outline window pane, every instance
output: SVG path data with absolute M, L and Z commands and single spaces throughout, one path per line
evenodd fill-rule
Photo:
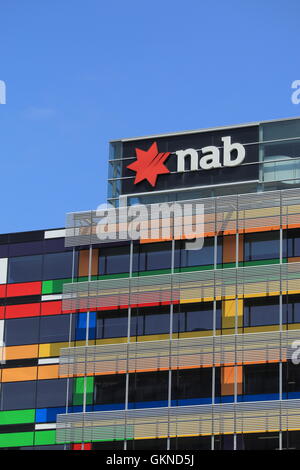
M 25 382 L 3 383 L 2 386 L 2 410 L 9 410 L 30 409 L 35 408 L 36 388 L 36 381 L 29 381 Z
M 8 282 L 11 283 L 37 281 L 42 279 L 42 269 L 43 255 L 35 255 L 33 256 L 15 257 L 9 258 L 8 263 Z
M 279 231 L 275 231 L 273 232 L 249 234 L 244 235 L 244 261 L 251 261 L 269 259 L 279 258 L 279 252 L 280 248 L 279 243 Z
M 180 266 L 183 267 L 195 266 L 214 265 L 214 238 L 204 238 L 204 244 L 202 248 L 198 250 L 186 250 L 184 242 L 181 245 L 181 255 Z M 218 253 L 220 260 L 218 260 L 219 264 L 221 261 L 221 251 L 219 248 Z
M 171 243 L 167 242 L 162 243 L 157 243 L 149 244 L 142 246 L 138 246 L 134 247 L 133 267 L 133 271 L 143 271 L 163 269 L 171 269 Z
M 5 322 L 5 340 L 6 346 L 33 344 L 39 343 L 39 329 L 40 317 L 28 317 L 30 318 L 7 319 Z
M 37 408 L 52 407 L 61 407 L 66 405 L 67 389 L 67 379 L 54 379 L 50 380 L 37 380 Z M 71 403 L 72 395 L 72 379 L 69 384 L 69 400 Z
M 124 403 L 125 399 L 125 390 L 126 374 L 119 374 L 115 375 L 101 376 L 95 377 L 95 404 L 113 404 Z
M 259 299 L 253 299 L 245 300 L 244 307 L 244 327 L 250 327 L 257 326 L 279 324 L 279 297 L 274 297 L 269 299 L 265 298 Z M 287 310 L 283 309 L 283 322 L 286 323 L 286 311 Z
M 72 331 L 71 340 L 75 339 L 74 338 L 75 321 L 73 320 L 71 323 L 72 317 L 70 314 L 66 315 L 41 316 L 40 323 L 40 342 L 42 343 L 61 342 L 65 342 L 69 340 L 69 334 L 70 324 Z
M 202 369 L 180 370 L 176 371 L 172 373 L 172 399 L 176 400 L 194 398 L 198 398 L 211 397 L 212 391 L 212 368 L 200 368 Z
M 43 278 L 44 280 L 51 279 L 68 278 L 72 277 L 72 268 L 73 252 L 63 252 L 61 253 L 53 253 L 44 255 Z M 74 272 L 75 277 L 78 272 Z M 77 265 L 76 260 L 75 262 L 75 268 Z
M 168 396 L 168 372 L 148 372 L 146 373 L 130 374 L 129 383 L 129 402 L 156 401 L 167 400 Z
M 103 313 L 97 313 L 97 338 L 104 338 L 123 337 L 127 337 L 128 319 L 128 313 L 123 311 L 116 314 L 107 312 Z
M 259 394 L 274 393 L 278 393 L 279 389 L 279 364 L 261 364 L 259 365 L 248 365 L 243 367 L 244 373 L 244 394 Z
M 99 264 L 99 275 L 111 274 L 124 273 L 129 273 L 129 268 L 130 256 L 129 245 L 124 247 L 102 248 L 100 249 Z

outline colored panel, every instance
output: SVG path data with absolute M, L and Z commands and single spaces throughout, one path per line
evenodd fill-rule
M 39 431 L 35 432 L 35 440 L 34 444 L 37 445 L 48 445 L 55 444 L 56 442 L 56 431 L 54 430 L 46 430 L 44 431 Z
M 89 250 L 81 250 L 79 254 L 79 262 L 78 275 L 81 276 L 88 276 L 89 274 Z M 98 266 L 99 250 L 97 249 L 93 249 L 92 252 L 91 273 L 91 275 L 97 275 L 98 273 Z
M 59 343 L 40 344 L 39 347 L 39 357 L 58 357 L 60 354 L 60 349 L 72 346 L 74 346 L 74 344 L 72 341 L 70 344 L 67 342 L 61 342 Z
M 75 382 L 73 394 L 73 405 L 82 405 L 83 403 L 84 385 L 84 377 L 80 377 L 75 379 Z M 86 403 L 88 404 L 92 404 L 93 402 L 94 384 L 94 377 L 86 377 Z
M 223 237 L 223 263 L 235 263 L 236 261 L 236 236 L 234 235 L 227 235 Z M 243 261 L 243 235 L 239 234 L 239 242 L 238 251 L 239 261 Z
M 62 293 L 63 285 L 63 284 L 72 282 L 72 278 L 66 278 L 68 279 L 51 280 L 43 281 L 42 284 L 42 293 L 43 295 L 57 293 Z
M 38 357 L 38 346 L 36 343 L 35 345 L 13 346 L 7 347 L 5 348 L 6 360 L 21 359 L 30 358 L 34 358 Z
M 238 327 L 242 327 L 243 325 L 243 300 L 238 298 L 237 303 L 237 307 L 236 306 L 236 301 L 235 299 L 233 300 L 224 300 L 222 303 L 222 329 L 226 329 L 230 328 L 231 329 L 235 328 L 235 323 L 236 307 L 237 309 L 238 321 Z
M 236 369 L 237 391 L 238 395 L 242 393 L 242 391 L 243 371 L 242 366 L 229 366 L 225 367 L 222 367 L 221 374 L 221 394 L 224 395 L 233 395 L 234 393 L 235 371 L 235 367 Z
M 36 380 L 37 374 L 37 367 L 26 367 L 22 368 L 21 367 L 17 368 L 3 369 L 2 374 L 2 382 L 8 382 L 29 381 Z
M 6 306 L 5 315 L 6 318 L 18 318 L 25 317 L 36 316 L 40 315 L 40 303 L 31 303 L 33 304 L 17 305 Z
M 6 284 L 7 282 L 7 275 L 8 259 L 6 258 L 1 258 L 0 261 L 0 284 Z
M 34 433 L 32 432 L 21 432 L 19 433 L 6 433 L 0 434 L 0 447 L 14 447 L 27 446 L 31 446 L 33 445 L 34 437 Z
M 34 423 L 35 421 L 35 411 L 36 410 L 33 409 L 29 410 L 21 410 L 5 411 L 1 411 L 0 414 L 0 425 L 18 424 L 27 423 Z
M 7 297 L 33 295 L 41 295 L 41 290 L 42 284 L 39 280 L 38 282 L 29 282 L 25 283 L 9 284 L 7 286 Z
M 55 422 L 57 414 L 62 414 L 66 412 L 66 407 L 58 407 L 56 408 L 47 408 L 37 409 L 36 412 L 36 417 L 35 419 L 36 423 L 47 423 Z M 68 411 L 68 412 L 72 412 L 71 406 Z
M 38 380 L 46 379 L 50 379 L 59 378 L 59 365 L 57 364 L 53 365 L 38 366 Z
M 62 301 L 50 301 L 46 302 L 43 302 L 41 305 L 41 315 L 54 315 L 61 314 L 62 312 Z

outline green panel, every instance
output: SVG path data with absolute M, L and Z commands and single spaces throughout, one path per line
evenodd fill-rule
M 67 278 L 65 279 L 50 280 L 44 281 L 42 283 L 42 295 L 55 294 L 57 294 L 62 293 L 64 284 L 71 283 L 73 278 Z M 74 279 L 73 282 L 83 282 L 88 281 L 88 277 L 86 275 L 85 277 L 81 277 L 77 278 Z M 91 276 L 92 281 L 93 280 L 97 280 L 97 276 Z
M 243 262 L 239 263 L 239 266 L 255 266 L 266 265 L 275 264 L 279 264 L 279 260 L 277 257 L 276 259 L 262 260 L 251 261 Z M 288 262 L 287 261 L 287 259 L 285 258 L 281 261 L 284 263 Z
M 27 446 L 31 446 L 33 445 L 34 437 L 34 432 L 22 432 L 18 433 L 6 433 L 0 434 L 0 447 L 12 447 Z
M 82 405 L 83 403 L 84 385 L 84 377 L 79 377 L 81 378 L 76 378 L 75 381 L 73 393 L 73 405 Z M 94 377 L 86 377 L 86 404 L 88 405 L 93 404 L 94 384 Z
M 207 265 L 203 266 L 195 266 L 179 268 L 175 268 L 174 271 L 175 273 L 184 272 L 200 271 L 205 270 L 211 270 L 215 267 L 212 265 Z
M 170 274 L 171 272 L 171 270 L 169 269 L 162 269 L 160 270 L 152 270 L 140 272 L 137 272 L 132 274 L 133 277 L 137 277 L 153 275 L 166 274 Z
M 29 410 L 24 410 L 4 411 L 0 412 L 0 425 L 15 424 L 30 423 L 34 423 L 35 421 L 35 411 L 36 410 L 33 409 Z
M 56 431 L 54 430 L 46 430 L 44 431 L 39 431 L 35 432 L 35 440 L 34 445 L 51 445 L 56 443 Z
M 104 275 L 100 275 L 98 276 L 98 280 L 114 279 L 123 278 L 129 277 L 129 273 L 122 273 L 120 274 Z

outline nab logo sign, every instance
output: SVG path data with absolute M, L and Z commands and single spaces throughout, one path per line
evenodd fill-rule
M 211 146 L 203 147 L 198 151 L 192 148 L 176 151 L 175 155 L 177 159 L 177 173 L 186 171 L 186 166 L 190 168 L 190 171 L 205 170 L 215 169 L 225 167 L 235 167 L 239 165 L 244 161 L 246 153 L 245 148 L 241 143 L 231 143 L 231 136 L 221 137 L 223 145 L 222 159 L 219 147 Z M 158 175 L 170 173 L 170 170 L 166 167 L 164 163 L 170 155 L 170 152 L 160 153 L 156 142 L 154 142 L 147 151 L 136 148 L 136 161 L 126 167 L 136 172 L 136 176 L 134 182 L 136 184 L 146 179 L 153 188 L 156 184 Z

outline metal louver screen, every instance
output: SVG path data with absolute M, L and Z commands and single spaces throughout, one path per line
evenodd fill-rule
M 57 428 L 56 437 L 57 443 L 64 443 L 68 442 L 125 439 L 151 438 L 229 433 L 242 433 L 285 430 L 290 429 L 300 429 L 300 400 L 276 401 L 186 406 L 182 407 L 160 408 L 85 413 L 63 414 L 57 416 Z
M 63 311 L 78 310 L 108 309 L 112 307 L 122 306 L 124 307 L 141 305 L 188 301 L 202 301 L 206 299 L 219 299 L 223 297 L 248 296 L 262 293 L 269 294 L 288 291 L 293 292 L 300 291 L 300 262 L 235 268 L 188 272 L 137 277 L 129 278 L 103 280 L 65 284 L 63 290 L 63 300 L 62 305 Z
M 291 226 L 300 224 L 300 189 L 289 189 L 259 193 L 255 193 L 230 196 L 221 196 L 213 198 L 202 199 L 187 201 L 180 201 L 180 204 L 189 203 L 204 205 L 204 233 L 209 234 L 213 234 L 221 232 L 249 231 L 261 228 L 272 227 L 278 227 L 281 225 L 289 225 Z M 107 240 L 102 241 L 97 237 L 96 228 L 100 218 L 96 211 L 87 211 L 85 212 L 71 213 L 67 214 L 66 223 L 66 232 L 65 245 L 69 247 L 102 243 Z M 125 240 L 129 237 L 124 236 L 124 229 L 126 229 L 126 223 L 111 227 L 117 232 L 116 241 L 121 239 Z M 141 238 L 147 237 L 143 231 L 141 231 Z M 150 210 L 151 205 L 146 205 L 147 210 Z M 117 235 L 122 233 L 122 238 Z

